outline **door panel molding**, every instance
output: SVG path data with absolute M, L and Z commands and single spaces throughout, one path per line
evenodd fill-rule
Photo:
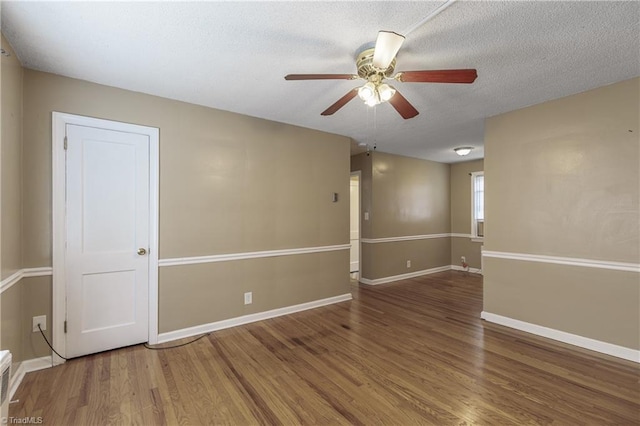
M 53 111 L 52 116 L 52 184 L 53 294 L 52 319 L 53 347 L 62 355 L 66 356 L 66 340 L 64 334 L 64 325 L 66 310 L 65 241 L 66 237 L 65 202 L 66 193 L 65 178 L 66 159 L 64 146 L 65 142 L 66 126 L 70 124 L 147 135 L 149 139 L 149 266 L 148 272 L 149 278 L 149 344 L 155 344 L 158 339 L 158 262 L 159 194 L 159 129 L 151 127 L 57 112 Z M 63 359 L 53 353 L 54 365 L 64 363 Z

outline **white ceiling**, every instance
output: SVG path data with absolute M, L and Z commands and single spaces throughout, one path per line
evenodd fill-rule
M 397 70 L 477 68 L 479 77 L 473 85 L 414 83 L 394 84 L 420 112 L 420 116 L 404 121 L 388 103 L 371 109 L 356 98 L 331 117 L 319 114 L 356 85 L 359 81 L 285 81 L 283 77 L 290 73 L 356 73 L 354 57 L 360 46 L 374 41 L 379 29 L 405 33 L 444 2 L 355 1 L 351 2 L 2 2 L 2 30 L 25 67 L 253 116 L 349 136 L 357 143 L 376 144 L 380 151 L 444 162 L 461 161 L 451 150 L 458 146 L 474 146 L 474 152 L 464 159 L 483 158 L 483 122 L 486 117 L 627 79 L 640 75 L 640 2 L 478 2 L 458 1 L 409 34 L 397 58 Z

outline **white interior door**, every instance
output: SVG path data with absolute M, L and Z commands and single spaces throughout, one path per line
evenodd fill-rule
M 360 226 L 360 205 L 359 176 L 357 174 L 351 175 L 350 184 L 350 242 L 351 246 L 350 251 L 350 273 L 359 272 Z
M 77 125 L 66 124 L 67 145 L 66 156 L 66 312 L 67 328 L 66 341 L 67 357 L 74 357 L 148 341 L 149 241 L 150 236 L 149 179 L 149 136 L 145 135 Z

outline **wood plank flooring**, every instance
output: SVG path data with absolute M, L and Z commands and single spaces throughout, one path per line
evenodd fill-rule
M 42 416 L 45 425 L 161 424 L 267 424 L 279 425 L 308 424 L 400 425 L 429 424 L 640 424 L 640 371 L 637 364 L 566 345 L 481 321 L 482 277 L 451 271 L 374 287 L 352 285 L 355 300 L 217 332 L 190 345 L 175 349 L 152 351 L 140 345 L 72 360 L 64 365 L 28 374 L 14 397 L 20 401 L 11 406 L 11 417 Z

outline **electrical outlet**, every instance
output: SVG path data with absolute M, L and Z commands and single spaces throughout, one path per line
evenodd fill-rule
M 252 304 L 252 292 L 248 292 L 244 293 L 244 303 L 245 305 Z
M 44 331 L 46 330 L 46 315 L 41 315 L 43 316 L 36 316 L 32 318 L 32 331 L 35 332 L 39 332 L 38 325 L 39 324 L 40 324 L 40 328 Z
M 407 260 L 406 263 L 406 267 L 409 268 L 411 267 L 411 260 Z
M 466 263 L 466 258 L 465 256 L 461 256 L 461 261 L 462 263 Z

